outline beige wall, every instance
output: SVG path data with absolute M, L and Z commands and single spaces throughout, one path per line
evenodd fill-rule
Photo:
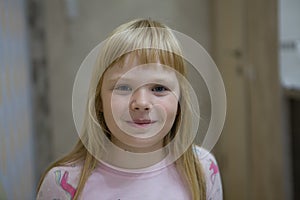
M 53 120 L 53 130 L 54 158 L 57 158 L 70 149 L 77 139 L 77 135 L 72 117 L 71 102 L 72 89 L 75 76 L 78 69 L 81 63 L 90 50 L 100 42 L 117 26 L 125 22 L 135 18 L 148 17 L 159 20 L 165 23 L 175 30 L 185 33 L 199 42 L 207 49 L 210 49 L 209 4 L 209 0 L 191 0 L 187 1 L 177 0 L 154 0 L 150 1 L 132 0 L 112 1 L 86 0 L 78 1 L 77 17 L 72 18 L 68 17 L 66 1 L 58 0 L 48 0 L 46 4 L 47 51 L 49 64 L 49 79 L 51 116 Z

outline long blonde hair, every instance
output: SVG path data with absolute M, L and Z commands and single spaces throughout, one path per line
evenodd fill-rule
M 186 71 L 179 44 L 169 28 L 163 24 L 149 19 L 136 19 L 118 27 L 106 41 L 99 55 L 98 60 L 91 83 L 89 91 L 89 99 L 95 99 L 92 103 L 92 110 L 88 102 L 84 124 L 80 136 L 79 140 L 71 152 L 62 158 L 50 165 L 42 177 L 38 186 L 39 191 L 41 184 L 49 170 L 54 167 L 68 165 L 72 163 L 81 161 L 83 164 L 79 181 L 74 199 L 78 199 L 88 178 L 97 165 L 98 161 L 94 154 L 105 151 L 103 138 L 110 135 L 103 116 L 102 109 L 101 89 L 104 75 L 106 70 L 115 63 L 120 63 L 124 62 L 125 55 L 139 55 L 142 63 L 151 63 L 159 60 L 161 64 L 168 65 L 184 76 L 186 76 Z M 183 179 L 189 187 L 191 195 L 193 200 L 206 200 L 206 186 L 204 173 L 201 164 L 194 151 L 193 145 L 189 145 L 185 152 L 176 160 L 175 164 Z M 190 109 L 188 109 L 189 99 L 185 85 L 181 83 L 181 93 L 180 102 L 178 108 L 178 113 L 173 126 L 170 132 L 164 139 L 164 145 L 166 145 L 174 138 L 177 133 L 180 138 L 180 144 L 175 144 L 178 152 L 183 145 L 189 143 L 186 139 L 185 134 L 190 133 L 191 129 Z M 97 127 L 89 117 L 91 109 L 94 114 L 97 121 L 105 134 L 100 134 L 96 131 Z

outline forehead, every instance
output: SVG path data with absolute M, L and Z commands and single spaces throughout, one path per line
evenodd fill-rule
M 152 63 L 142 64 L 141 60 L 136 56 L 126 56 L 123 62 L 118 62 L 109 67 L 106 72 L 104 76 L 104 80 L 107 81 L 117 81 L 121 79 L 128 80 L 141 80 L 139 81 L 148 80 L 162 80 L 172 82 L 176 81 L 177 83 L 177 79 L 175 70 L 167 66 L 162 64 L 157 61 L 156 63 Z

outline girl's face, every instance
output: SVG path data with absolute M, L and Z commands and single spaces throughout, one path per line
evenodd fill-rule
M 117 63 L 110 67 L 104 74 L 101 94 L 103 106 L 103 110 L 105 121 L 111 133 L 112 142 L 123 149 L 135 152 L 147 152 L 157 150 L 163 146 L 163 139 L 169 132 L 173 125 L 177 113 L 180 90 L 178 80 L 175 72 L 169 68 L 158 63 L 139 65 L 137 56 L 129 62 L 129 56 L 127 56 L 123 65 L 121 66 Z

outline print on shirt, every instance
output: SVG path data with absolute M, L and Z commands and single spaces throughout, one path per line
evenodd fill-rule
M 67 172 L 66 170 L 61 178 L 61 170 L 58 170 L 54 172 L 55 174 L 55 178 L 56 182 L 68 195 L 70 200 L 72 200 L 74 198 L 76 191 L 76 189 L 71 185 L 67 182 L 69 174 L 68 170 Z
M 211 181 L 213 185 L 214 185 L 216 177 L 216 176 L 219 172 L 219 171 L 218 167 L 214 161 L 210 159 L 210 163 L 211 162 L 209 170 L 213 172 L 211 173 L 210 177 Z

